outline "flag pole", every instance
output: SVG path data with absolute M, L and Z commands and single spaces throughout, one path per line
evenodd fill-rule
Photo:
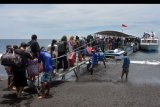
M 123 23 L 121 26 L 122 32 L 123 34 Z

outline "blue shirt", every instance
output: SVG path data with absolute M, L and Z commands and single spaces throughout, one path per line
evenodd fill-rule
M 91 56 L 91 64 L 97 64 L 98 62 L 98 55 L 96 53 L 92 53 Z
M 124 56 L 123 65 L 122 67 L 125 68 L 129 68 L 130 60 L 128 56 Z
M 40 52 L 40 54 L 38 58 L 38 61 L 41 62 L 42 60 L 43 64 L 43 68 L 44 70 L 43 71 L 47 72 L 51 72 L 53 70 L 52 63 L 52 58 L 50 53 L 43 51 L 45 52 Z

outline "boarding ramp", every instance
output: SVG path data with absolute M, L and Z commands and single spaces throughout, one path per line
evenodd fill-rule
M 54 71 L 52 71 L 52 75 L 51 82 L 54 81 L 55 81 L 60 78 L 61 78 L 61 80 L 65 81 L 65 75 L 71 72 L 75 72 L 74 73 L 77 81 L 80 75 L 82 65 L 84 68 L 85 66 L 87 71 L 87 66 L 86 66 L 88 63 L 90 59 L 89 56 L 90 58 L 89 54 L 86 53 L 86 55 L 85 53 L 82 59 L 82 61 L 79 61 L 78 54 L 84 50 L 80 50 L 81 47 L 85 47 L 86 50 L 86 48 L 89 43 L 87 44 L 86 44 L 83 46 L 79 47 L 75 50 L 72 51 L 76 53 L 76 60 L 74 66 L 71 67 L 69 63 L 69 62 L 68 60 L 69 67 L 68 69 L 60 73 L 56 74 L 55 75 Z M 42 75 L 41 72 L 37 77 L 36 75 L 35 81 L 32 81 L 28 80 L 28 86 L 34 88 L 35 88 L 36 91 L 39 96 L 40 91 L 41 91 L 40 87 L 41 79 L 40 79 Z M 55 60 L 56 64 L 55 63 L 56 67 L 54 68 L 57 68 L 57 63 L 58 59 L 62 57 L 67 56 L 67 59 L 69 59 L 69 55 L 72 53 L 68 53 L 65 55 L 63 55 L 59 57 L 53 58 L 51 59 L 54 60 Z M 106 59 L 105 59 L 102 61 L 106 69 L 106 65 L 105 63 Z M 100 45 L 94 45 L 96 46 L 92 46 L 94 47 L 98 48 L 97 47 Z M 58 72 L 58 69 L 55 69 L 56 72 Z M 99 62 L 101 62 L 100 60 Z

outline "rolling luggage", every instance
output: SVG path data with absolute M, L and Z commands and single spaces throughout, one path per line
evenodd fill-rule
M 76 60 L 76 53 L 75 52 L 71 52 L 69 56 L 69 63 L 71 67 L 73 67 Z
M 83 61 L 82 60 L 83 56 L 82 58 L 82 53 L 79 53 L 79 61 Z

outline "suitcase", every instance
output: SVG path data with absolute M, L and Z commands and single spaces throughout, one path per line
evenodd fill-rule
M 71 52 L 69 56 L 69 63 L 71 67 L 73 67 L 76 60 L 76 53 L 75 52 Z

